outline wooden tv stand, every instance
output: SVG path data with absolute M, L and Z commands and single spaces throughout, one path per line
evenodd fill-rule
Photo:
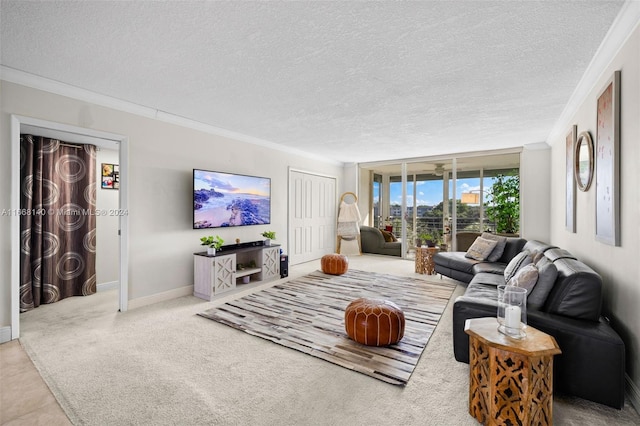
M 236 289 L 236 284 L 242 284 L 243 277 L 249 277 L 249 281 L 267 281 L 280 278 L 280 245 L 264 246 L 261 241 L 243 244 L 224 246 L 213 255 L 207 255 L 206 251 L 194 253 L 194 296 L 211 301 L 216 296 Z M 237 265 L 242 265 L 242 269 L 238 269 Z

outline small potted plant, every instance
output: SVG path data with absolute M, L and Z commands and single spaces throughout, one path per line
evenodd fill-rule
M 432 233 L 428 232 L 420 234 L 420 237 L 424 242 L 426 246 L 431 247 L 435 246 L 435 238 Z
M 216 250 L 220 249 L 224 243 L 224 241 L 221 237 L 216 235 L 217 236 L 208 236 L 200 238 L 201 244 L 207 246 L 207 254 L 215 256 Z
M 273 231 L 263 231 L 261 235 L 265 238 L 264 245 L 266 246 L 270 246 L 271 242 L 272 239 L 273 241 L 276 237 L 276 233 Z

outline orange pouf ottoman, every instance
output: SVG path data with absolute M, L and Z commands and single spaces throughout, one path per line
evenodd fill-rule
M 321 259 L 321 267 L 322 271 L 326 274 L 337 275 L 342 275 L 348 271 L 348 259 L 345 255 L 339 254 L 326 254 Z
M 361 298 L 355 300 L 348 305 L 345 311 L 345 327 L 347 335 L 352 339 L 359 343 L 370 346 L 384 346 L 394 344 L 398 342 L 403 338 L 405 326 L 405 319 L 403 311 L 394 303 L 386 300 Z

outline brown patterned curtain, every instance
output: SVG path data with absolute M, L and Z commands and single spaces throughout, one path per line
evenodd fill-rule
M 95 206 L 96 198 L 96 148 L 92 145 L 72 145 L 53 139 L 29 135 L 21 135 L 21 221 L 21 268 L 20 311 L 24 312 L 45 303 L 52 303 L 71 296 L 92 294 L 96 292 L 95 258 L 96 236 Z

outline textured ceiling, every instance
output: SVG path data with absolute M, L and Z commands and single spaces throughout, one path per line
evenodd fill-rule
M 624 2 L 620 1 L 440 1 L 402 2 L 391 1 L 203 2 L 33 2 L 1 0 L 1 65 L 263 140 L 345 162 L 362 162 L 514 147 L 545 140 Z

